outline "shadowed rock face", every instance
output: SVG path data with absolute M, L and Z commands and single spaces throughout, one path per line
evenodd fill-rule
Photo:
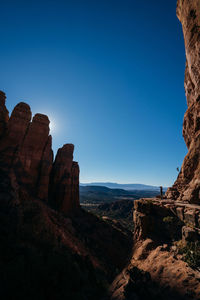
M 31 111 L 30 106 L 25 103 L 21 102 L 20 103 L 16 105 L 12 112 L 11 116 L 8 122 L 8 136 L 11 144 L 12 142 L 13 146 L 14 144 L 19 145 L 21 144 L 24 138 L 30 122 L 31 120 L 32 115 Z
M 12 112 L 11 116 L 7 123 L 6 130 L 4 130 L 4 134 L 2 136 L 0 144 L 0 150 L 1 154 L 0 159 L 6 167 L 11 168 L 18 160 L 18 156 L 19 150 L 21 146 L 27 131 L 32 115 L 30 108 L 26 103 L 20 102 L 20 103 L 16 105 Z
M 51 148 L 51 136 L 49 136 L 49 120 L 47 116 L 40 114 L 36 114 L 33 118 L 32 122 L 30 123 L 25 136 L 19 152 L 19 159 L 23 166 L 23 170 L 31 176 L 22 176 L 21 180 L 24 184 L 28 184 L 34 188 L 40 186 L 40 191 L 37 190 L 37 197 L 38 195 L 38 191 L 41 198 L 47 200 L 48 194 L 48 181 L 47 179 L 46 186 L 39 181 L 45 177 L 49 177 L 52 165 L 53 159 L 53 154 Z M 41 170 L 42 164 L 45 159 L 46 168 Z M 46 160 L 43 156 L 45 152 Z
M 200 150 L 199 152 L 200 146 L 200 0 L 179 0 L 177 4 L 177 15 L 182 25 L 185 43 L 186 59 L 185 82 L 185 90 L 188 107 L 184 117 L 183 128 L 183 135 L 188 149 L 188 153 L 185 158 L 179 175 L 172 188 L 167 191 L 167 197 L 190 202 L 193 203 L 200 203 Z
M 74 208 L 75 208 L 79 207 L 80 203 L 79 202 L 79 166 L 77 162 L 73 162 L 72 167 L 72 173 L 71 171 L 72 177 L 72 182 L 71 186 L 72 192 L 72 203 Z
M 36 197 L 47 202 L 49 201 L 49 195 L 55 206 L 60 210 L 66 213 L 78 207 L 79 207 L 79 168 L 77 163 L 73 162 L 73 154 L 74 146 L 71 144 L 66 144 L 59 150 L 53 165 L 52 137 L 49 134 L 49 120 L 47 116 L 42 114 L 36 114 L 31 121 L 32 115 L 29 105 L 22 102 L 16 105 L 9 119 L 7 110 L 5 104 L 6 95 L 0 91 L 0 167 L 13 174 L 17 179 L 17 183 L 20 189 L 24 190 L 32 197 Z M 52 178 L 51 187 L 52 194 L 49 190 L 50 177 Z
M 70 144 L 65 144 L 62 148 L 58 149 L 55 161 L 53 165 L 51 178 L 50 191 L 50 197 L 53 204 L 55 206 L 61 211 L 65 212 L 70 211 L 78 207 L 79 207 L 79 197 L 78 199 L 79 191 L 79 167 L 77 163 L 73 161 L 73 157 L 74 145 Z
M 52 145 L 52 137 L 50 136 L 48 136 L 48 138 L 44 146 L 44 149 L 42 153 L 41 159 L 38 166 L 39 166 L 39 179 L 37 185 L 37 196 L 41 199 L 48 200 L 49 183 L 50 173 L 52 169 L 53 156 Z

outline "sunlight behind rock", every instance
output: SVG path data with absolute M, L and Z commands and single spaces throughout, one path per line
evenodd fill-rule
M 56 123 L 55 121 L 54 123 L 54 121 L 50 119 L 50 123 L 49 126 L 50 130 L 50 134 L 51 134 L 55 133 L 57 128 Z

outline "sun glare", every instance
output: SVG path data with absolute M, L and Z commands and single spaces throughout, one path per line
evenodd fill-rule
M 54 122 L 51 118 L 50 121 L 50 125 L 49 123 L 50 131 L 51 134 L 55 132 L 56 130 L 55 120 Z

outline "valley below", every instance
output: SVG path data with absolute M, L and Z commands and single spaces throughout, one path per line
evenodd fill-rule
M 133 232 L 133 214 L 134 200 L 142 198 L 152 198 L 159 194 L 159 188 L 148 186 L 149 190 L 148 189 L 132 190 L 126 190 L 119 188 L 112 189 L 105 186 L 99 186 L 92 185 L 88 186 L 80 186 L 80 201 L 81 207 L 87 211 L 96 215 L 100 217 L 108 222 L 111 221 L 118 222 L 124 227 Z M 144 188 L 144 185 L 141 185 L 141 188 Z

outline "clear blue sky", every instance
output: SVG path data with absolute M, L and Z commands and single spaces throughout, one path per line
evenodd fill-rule
M 1 40 L 0 55 L 0 88 L 6 92 L 8 109 L 11 110 L 18 101 L 25 101 L 31 105 L 33 113 L 40 112 L 48 114 L 52 122 L 53 147 L 54 151 L 65 143 L 75 143 L 74 157 L 80 164 L 82 182 L 99 181 L 111 181 L 121 183 L 142 183 L 167 186 L 172 184 L 177 175 L 176 167 L 180 166 L 187 151 L 182 136 L 182 123 L 186 105 L 184 90 L 184 79 L 185 57 L 181 26 L 176 16 L 176 1 L 138 0 L 68 0 L 13 1 L 8 0 L 0 2 L 0 36 Z

